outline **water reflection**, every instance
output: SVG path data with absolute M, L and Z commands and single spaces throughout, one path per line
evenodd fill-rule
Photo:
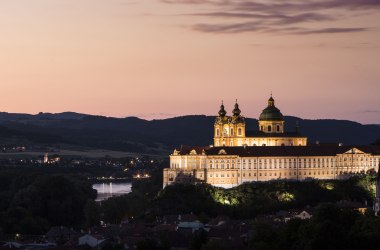
M 125 182 L 127 183 L 114 183 L 108 182 L 110 183 L 101 183 L 93 184 L 93 189 L 97 190 L 98 193 L 96 201 L 101 201 L 107 199 L 111 197 L 118 196 L 131 192 L 131 183 Z

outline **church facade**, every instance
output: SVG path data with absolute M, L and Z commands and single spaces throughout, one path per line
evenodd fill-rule
M 268 106 L 264 109 L 259 118 L 259 126 L 258 131 L 246 131 L 245 120 L 241 113 L 237 101 L 232 112 L 232 116 L 226 116 L 226 112 L 223 103 L 222 104 L 214 125 L 214 146 L 292 146 L 307 146 L 307 138 L 303 136 L 299 133 L 297 127 L 295 132 L 285 132 L 285 123 L 284 118 L 279 109 L 275 106 L 275 102 L 272 96 L 268 99 Z
M 187 182 L 191 183 L 202 182 L 226 188 L 230 188 L 246 182 L 259 181 L 268 181 L 278 179 L 294 180 L 319 179 L 342 179 L 354 174 L 365 172 L 372 170 L 377 171 L 380 160 L 380 147 L 373 146 L 313 145 L 307 145 L 307 137 L 301 135 L 297 129 L 293 132 L 286 132 L 284 118 L 280 111 L 274 104 L 274 99 L 270 97 L 268 105 L 261 114 L 259 120 L 259 129 L 255 132 L 246 132 L 244 118 L 241 114 L 238 103 L 236 103 L 231 116 L 227 116 L 223 103 L 214 124 L 214 145 L 210 146 L 194 147 L 183 146 L 174 150 L 170 157 L 170 168 L 164 169 L 163 178 L 163 187 L 178 182 Z

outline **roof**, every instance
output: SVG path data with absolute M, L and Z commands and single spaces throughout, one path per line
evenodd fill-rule
M 190 147 L 192 146 L 180 145 L 182 146 L 178 149 L 176 149 L 180 155 L 184 155 L 191 154 L 189 153 L 193 150 L 195 150 L 196 154 L 202 154 L 203 150 L 206 150 L 210 148 L 209 146 L 198 146 Z
M 226 147 L 212 147 L 205 150 L 205 155 L 219 155 L 221 150 L 225 150 L 224 151 L 226 155 L 237 155 L 241 157 L 250 157 L 281 156 L 335 156 L 338 154 L 342 154 L 356 147 L 359 150 L 372 155 L 380 155 L 380 146 L 325 146 L 319 145 L 321 146 L 254 146 Z
M 286 137 L 301 138 L 306 137 L 300 133 L 296 131 L 292 132 L 276 133 L 267 133 L 260 131 L 246 131 L 246 137 L 282 137 L 280 138 Z
M 284 119 L 283 115 L 282 114 L 279 109 L 274 106 L 268 106 L 268 107 L 264 109 L 260 115 L 259 120 L 262 121 L 283 121 Z
M 167 224 L 178 224 L 180 222 L 192 222 L 197 220 L 197 217 L 195 215 L 191 214 L 181 214 L 177 215 L 165 215 L 163 218 L 164 222 Z

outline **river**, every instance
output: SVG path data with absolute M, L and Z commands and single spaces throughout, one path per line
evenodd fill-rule
M 98 194 L 96 200 L 97 201 L 101 201 L 109 198 L 112 197 L 118 196 L 130 193 L 131 191 L 132 184 L 130 182 L 120 183 L 116 183 L 109 182 L 105 183 L 97 183 L 92 185 L 93 189 L 97 190 Z

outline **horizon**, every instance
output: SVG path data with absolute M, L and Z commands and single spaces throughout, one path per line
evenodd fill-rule
M 98 116 L 102 117 L 119 119 L 136 118 L 147 121 L 162 120 L 178 118 L 190 116 L 200 116 L 213 117 L 217 117 L 217 115 L 209 114 L 183 114 L 175 116 L 168 116 L 157 118 L 150 118 L 150 119 L 133 115 L 125 116 L 110 116 L 102 115 L 87 113 L 82 113 L 73 111 L 51 112 L 41 112 L 43 111 L 36 113 L 13 113 L 4 111 L 0 111 L 0 113 L 3 113 L 19 115 L 32 115 L 32 116 L 44 114 L 58 115 L 60 114 L 71 113 L 80 115 L 93 116 Z M 373 123 L 362 123 L 358 121 L 344 119 L 324 118 L 305 118 L 293 115 L 284 115 L 284 117 L 288 117 L 297 118 L 303 120 L 308 120 L 312 121 L 321 120 L 326 120 L 345 121 L 354 122 L 358 123 L 362 125 L 379 125 L 380 127 L 380 122 L 379 124 Z M 244 118 L 250 119 L 259 120 L 258 117 L 251 117 L 245 116 L 243 115 Z
M 378 63 L 380 56 L 380 1 L 334 0 L 287 1 L 263 0 L 91 0 L 76 1 L 44 0 L 24 1 L 5 0 L 0 2 L 0 27 L 3 37 L 0 43 L 0 81 L 2 88 L 0 92 L 0 109 L 15 113 L 37 113 L 42 110 L 53 113 L 69 110 L 92 114 L 116 117 L 135 116 L 147 119 L 155 119 L 197 113 L 212 115 L 217 113 L 221 100 L 225 100 L 227 112 L 232 110 L 235 98 L 239 100 L 243 114 L 248 117 L 256 117 L 264 107 L 272 90 L 281 112 L 310 119 L 317 118 L 352 120 L 365 124 L 380 124 L 380 100 L 378 93 L 380 74 Z

